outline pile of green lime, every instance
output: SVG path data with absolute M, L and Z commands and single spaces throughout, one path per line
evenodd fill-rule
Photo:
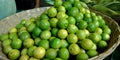
M 110 39 L 111 30 L 105 22 L 103 18 L 99 15 L 95 14 L 95 13 L 90 11 L 85 3 L 78 0 L 68 0 L 64 2 L 61 1 L 63 0 L 55 0 L 54 2 L 54 6 L 49 8 L 49 9 L 44 12 L 39 16 L 35 18 L 32 18 L 28 20 L 21 20 L 21 22 L 20 23 L 16 25 L 16 27 L 10 29 L 9 33 L 3 33 L 0 37 L 0 41 L 2 41 L 2 45 L 3 51 L 8 57 L 11 60 L 52 60 L 70 60 L 71 57 L 74 56 L 74 59 L 79 60 L 86 60 L 99 54 L 99 50 L 103 50 L 108 46 L 108 42 Z

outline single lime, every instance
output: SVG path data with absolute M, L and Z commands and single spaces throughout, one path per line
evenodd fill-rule
M 67 28 L 68 33 L 76 33 L 78 31 L 78 27 L 77 26 L 73 24 L 69 24 Z
M 12 60 L 14 60 L 18 59 L 20 55 L 20 51 L 16 49 L 11 50 L 8 54 L 8 58 Z
M 42 39 L 46 39 L 45 40 L 50 38 L 51 36 L 51 32 L 48 30 L 44 30 L 46 31 L 42 31 L 40 35 L 41 40 Z
M 41 40 L 40 42 L 39 40 L 38 46 L 42 47 L 46 49 L 50 48 L 49 47 L 49 41 L 47 40 Z
M 74 34 L 69 34 L 67 37 L 68 44 L 69 43 L 77 43 L 78 41 L 78 37 Z
M 86 34 L 84 30 L 78 30 L 76 33 L 77 36 L 79 40 L 81 40 L 86 38 Z
M 28 48 L 34 45 L 34 40 L 30 38 L 27 39 L 23 41 L 23 46 L 26 48 Z
M 76 56 L 76 60 L 88 60 L 89 58 L 89 56 L 85 53 L 80 53 Z
M 47 13 L 49 17 L 55 17 L 57 14 L 57 9 L 54 7 L 52 7 L 48 9 Z M 56 1 L 56 3 L 57 3 L 57 2 Z
M 88 50 L 92 48 L 93 46 L 93 42 L 89 39 L 85 39 L 81 41 L 80 44 L 80 45 L 83 49 Z
M 46 52 L 44 48 L 42 47 L 39 47 L 35 48 L 33 52 L 33 56 L 36 58 L 41 59 L 44 57 Z
M 67 30 L 64 29 L 60 29 L 58 32 L 58 37 L 63 39 L 67 37 L 68 35 L 68 34 Z
M 46 58 L 51 59 L 55 59 L 57 55 L 57 51 L 55 49 L 51 48 L 49 49 L 47 49 L 46 54 Z
M 21 55 L 19 59 L 20 60 L 28 60 L 29 58 L 29 56 L 27 55 Z
M 70 53 L 70 54 L 75 55 L 79 54 L 80 52 L 80 47 L 76 44 L 71 44 L 71 46 L 70 44 L 68 48 Z
M 69 52 L 67 48 L 61 48 L 58 52 L 59 57 L 66 60 L 69 58 Z
M 11 45 L 13 49 L 20 49 L 22 45 L 22 40 L 18 39 L 14 39 L 16 40 L 12 40 Z
M 88 50 L 87 53 L 89 57 L 93 57 L 99 54 L 98 53 L 96 50 Z
M 58 38 L 52 38 L 54 39 L 50 40 L 50 47 L 55 48 L 60 48 L 61 46 L 61 40 Z

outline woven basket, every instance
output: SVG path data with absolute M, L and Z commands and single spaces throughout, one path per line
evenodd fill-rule
M 17 13 L 6 18 L 0 21 L 0 34 L 5 33 L 7 33 L 10 29 L 11 28 L 16 26 L 16 24 L 17 24 L 21 21 L 19 20 L 26 19 L 30 19 L 32 17 L 36 17 L 49 8 L 50 7 L 41 7 L 43 8 L 38 8 L 24 11 Z M 111 37 L 109 43 L 109 44 L 106 50 L 105 50 L 97 56 L 96 56 L 92 58 L 89 59 L 92 60 L 102 60 L 103 59 L 112 53 L 116 48 L 119 44 L 120 42 L 120 29 L 118 24 L 113 20 L 109 17 L 98 12 L 94 11 L 96 13 L 102 16 L 103 16 L 104 20 L 105 18 L 106 23 L 110 28 L 112 31 Z M 2 51 L 1 42 L 0 43 L 0 60 L 9 60 L 6 56 Z

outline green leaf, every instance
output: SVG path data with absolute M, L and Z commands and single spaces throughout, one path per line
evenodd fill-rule
M 111 17 L 114 16 L 119 15 L 117 12 L 106 7 L 101 5 L 94 5 L 93 8 L 94 9 L 98 11 Z
M 116 11 L 120 11 L 120 2 L 111 2 L 113 3 L 109 3 L 106 7 L 107 7 L 111 9 Z

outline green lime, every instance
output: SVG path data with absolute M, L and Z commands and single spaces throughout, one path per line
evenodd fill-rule
M 103 31 L 99 26 L 97 29 L 96 27 L 95 33 L 102 34 L 103 32 Z
M 49 16 L 48 18 L 47 14 L 42 13 L 40 17 L 41 20 L 49 20 Z
M 65 60 L 67 60 L 69 57 L 69 52 L 67 48 L 61 48 L 58 52 L 59 57 Z
M 57 55 L 57 51 L 55 49 L 49 48 L 51 49 L 47 49 L 46 54 L 46 58 L 51 59 L 55 59 Z
M 83 49 L 88 50 L 92 48 L 93 46 L 93 42 L 89 39 L 85 39 L 81 41 L 80 44 L 80 45 Z
M 39 23 L 39 25 L 40 29 L 45 30 L 49 29 L 50 25 L 49 21 L 47 20 L 42 20 L 38 21 Z
M 26 31 L 24 31 L 19 34 L 20 39 L 24 41 L 25 39 L 30 38 L 30 34 Z
M 87 8 L 88 8 L 87 4 L 83 2 L 80 1 L 82 7 Z M 78 1 L 79 1 L 80 0 L 78 0 Z
M 90 49 L 95 50 L 97 49 L 97 45 L 94 43 L 93 42 L 93 47 Z
M 61 40 L 61 48 L 67 48 L 69 44 L 68 43 L 66 40 Z
M 111 34 L 111 29 L 108 27 L 104 27 L 103 32 L 104 33 Z
M 8 39 L 9 36 L 7 36 L 9 35 L 4 33 L 0 35 L 0 40 L 3 41 L 7 39 Z
M 34 41 L 36 46 L 38 46 L 38 45 L 41 40 L 39 37 L 37 38 L 35 38 Z
M 68 35 L 68 34 L 67 30 L 64 29 L 60 29 L 58 32 L 58 37 L 63 39 L 67 37 Z
M 16 25 L 16 28 L 19 29 L 23 27 L 23 25 L 19 23 L 19 24 Z
M 9 36 L 10 39 L 13 40 L 18 38 L 18 36 L 16 32 L 12 32 L 14 33 L 10 33 Z
M 27 55 L 21 55 L 19 59 L 20 60 L 28 60 L 29 58 L 29 56 Z
M 26 20 L 24 19 L 20 21 L 20 24 L 24 25 L 26 22 Z
M 42 31 L 39 27 L 35 27 L 32 32 L 34 36 L 38 37 Z
M 57 38 L 53 36 L 49 38 L 49 42 L 50 41 L 55 38 Z
M 18 39 L 14 39 L 16 40 L 12 40 L 11 45 L 13 49 L 20 49 L 22 45 L 22 40 Z
M 36 18 L 33 17 L 29 19 L 31 22 L 34 22 Z
M 40 35 L 41 40 L 42 39 L 46 39 L 45 40 L 50 38 L 51 36 L 51 32 L 48 30 L 44 30 L 46 31 L 42 31 Z
M 97 20 L 99 21 L 99 26 L 102 27 L 105 25 L 105 21 L 102 19 Z
M 22 31 L 27 31 L 27 28 L 24 26 L 22 27 L 18 30 L 18 34 L 19 33 Z
M 79 23 L 82 19 L 83 21 L 83 13 L 77 13 L 76 17 L 75 15 L 76 22 L 78 22 Z
M 89 39 L 91 39 L 94 43 L 98 43 L 101 39 L 101 35 L 97 33 L 92 33 L 89 35 Z
M 90 13 L 92 18 L 93 20 L 95 16 L 96 18 L 96 13 L 92 12 Z M 98 16 L 97 19 L 99 19 Z
M 46 49 L 50 48 L 49 47 L 49 41 L 47 40 L 41 40 L 40 42 L 39 40 L 38 46 L 42 47 Z
M 60 12 L 66 12 L 66 10 L 64 6 L 59 6 L 57 10 Z
M 98 19 L 99 21 L 98 16 L 92 16 L 93 21 L 98 21 Z
M 88 50 L 87 53 L 89 57 L 93 57 L 99 54 L 98 53 L 96 50 Z
M 27 39 L 23 41 L 23 46 L 26 48 L 28 48 L 34 45 L 34 40 L 30 38 Z
M 35 48 L 38 48 L 36 46 L 32 46 L 28 48 L 27 53 L 29 56 L 33 56 L 33 50 L 34 52 Z
M 65 12 L 58 12 L 57 15 L 57 19 L 66 18 L 66 16 Z
M 77 36 L 79 40 L 81 40 L 86 38 L 86 34 L 84 30 L 78 30 L 76 33 Z
M 55 17 L 57 14 L 57 9 L 54 7 L 52 7 L 48 9 L 47 13 L 49 17 Z
M 106 41 L 104 41 L 102 40 L 98 42 L 98 47 L 99 49 L 103 49 L 107 47 L 108 45 Z
M 100 21 L 96 20 L 92 22 L 94 23 L 93 24 L 97 27 L 99 27 L 99 22 Z
M 57 36 L 58 30 L 58 28 L 53 28 L 51 31 L 52 36 Z
M 87 22 L 82 20 L 77 24 L 77 25 L 79 29 L 86 29 L 87 27 Z
M 81 13 L 85 14 L 85 8 L 81 6 L 82 7 L 79 7 Z
M 16 49 L 11 50 L 8 54 L 8 58 L 12 60 L 14 60 L 18 59 L 20 55 L 20 51 Z
M 86 29 L 84 29 L 85 34 L 86 32 L 86 36 L 87 38 L 90 34 L 90 32 Z
M 30 58 L 28 59 L 30 60 L 39 60 L 39 59 L 32 57 Z
M 63 2 L 61 1 L 63 0 L 54 0 L 54 6 L 57 7 L 61 6 Z
M 101 36 L 102 36 L 102 40 L 106 41 L 110 40 L 110 35 L 106 33 L 102 33 Z
M 69 43 L 77 43 L 78 41 L 78 37 L 74 34 L 69 34 L 67 37 L 68 44 Z
M 50 22 L 50 26 L 53 27 L 57 27 L 57 25 L 58 19 L 56 18 L 52 18 L 48 21 Z
M 62 19 L 59 19 L 57 24 L 58 26 L 58 27 L 62 29 L 67 28 L 68 24 L 68 21 L 64 18 L 60 18 Z
M 56 58 L 53 60 L 62 60 L 62 58 Z
M 34 23 L 30 20 L 26 20 L 25 27 L 27 27 L 32 23 Z
M 67 18 L 69 24 L 75 24 L 76 23 L 76 19 L 74 17 L 70 16 Z
M 84 17 L 90 17 L 91 19 L 91 15 L 90 12 L 86 12 L 86 9 L 85 12 Z
M 15 28 L 11 28 L 9 32 L 10 33 L 17 32 L 17 29 L 14 27 Z
M 91 23 L 92 22 L 92 18 L 90 17 L 84 17 L 84 19 L 82 19 L 88 23 Z
M 8 46 L 4 46 L 3 48 L 3 52 L 6 54 L 8 54 L 12 49 L 12 48 L 9 44 Z
M 60 48 L 61 46 L 61 40 L 58 38 L 52 38 L 54 39 L 50 40 L 50 47 L 55 48 Z
M 36 58 L 41 59 L 44 57 L 46 52 L 44 48 L 42 47 L 39 47 L 35 48 L 33 52 L 33 56 Z
M 72 5 L 69 1 L 65 1 L 63 4 L 63 5 L 67 11 L 68 10 L 72 7 Z
M 85 49 L 82 49 L 81 47 L 80 52 L 81 53 L 86 53 Z
M 80 53 L 76 56 L 76 60 L 88 60 L 89 58 L 89 56 L 85 53 Z
M 78 27 L 77 26 L 73 24 L 69 24 L 67 28 L 68 33 L 76 33 L 78 31 Z
M 27 48 L 23 48 L 21 51 L 21 55 L 26 55 L 27 53 L 28 48 L 27 50 Z
M 36 27 L 35 23 L 31 23 L 27 28 L 28 33 L 29 32 L 32 32 L 35 27 Z
M 69 11 L 68 9 L 68 15 L 72 16 L 76 16 L 79 12 L 79 9 L 76 7 L 72 7 L 72 9 L 71 7 Z
M 9 39 L 7 39 L 3 41 L 2 44 L 3 47 L 11 45 L 11 40 Z
M 90 32 L 94 32 L 96 29 L 97 28 L 94 23 L 89 23 L 87 27 L 87 28 Z
M 77 1 L 74 2 L 74 7 L 80 8 L 81 7 L 81 3 Z
M 71 55 L 76 55 L 80 53 L 80 47 L 76 44 L 73 44 L 69 45 L 68 49 Z

